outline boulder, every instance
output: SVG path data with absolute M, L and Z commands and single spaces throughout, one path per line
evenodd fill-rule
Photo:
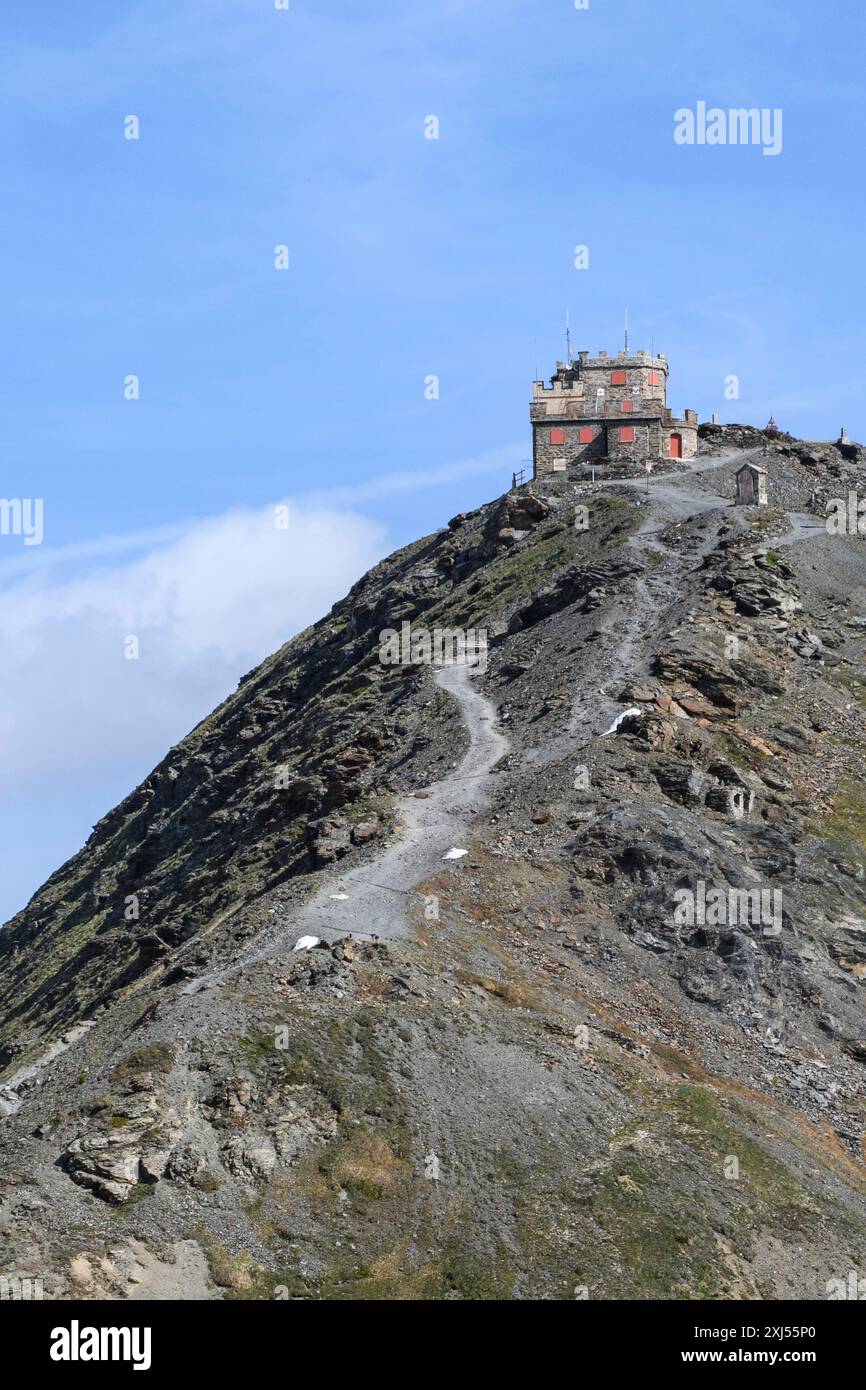
M 357 822 L 351 832 L 351 840 L 356 845 L 362 844 L 376 837 L 380 832 L 381 827 L 378 818 Z

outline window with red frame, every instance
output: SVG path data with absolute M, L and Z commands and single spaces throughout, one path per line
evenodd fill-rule
M 616 370 L 611 372 L 611 385 L 625 385 L 627 382 L 627 374 L 625 370 Z
M 655 386 L 659 384 L 659 373 L 652 369 L 648 374 L 648 384 L 651 386 Z
M 565 443 L 566 436 L 564 428 L 558 427 L 550 429 L 550 443 L 554 445 L 561 445 Z
M 632 443 L 635 439 L 635 430 L 634 426 L 621 426 L 619 435 L 621 443 Z
M 626 400 L 621 401 L 621 413 L 633 413 L 634 406 L 632 400 Z
M 579 442 L 582 444 L 588 444 L 593 442 L 594 434 L 592 427 L 582 426 L 579 431 Z

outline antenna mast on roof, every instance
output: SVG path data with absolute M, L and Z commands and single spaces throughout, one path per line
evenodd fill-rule
M 570 312 L 567 308 L 566 313 L 566 336 L 567 362 L 570 367 L 573 361 L 570 340 Z
M 625 329 L 624 346 L 626 355 L 628 355 L 629 345 L 628 320 L 628 310 L 626 307 L 625 312 Z

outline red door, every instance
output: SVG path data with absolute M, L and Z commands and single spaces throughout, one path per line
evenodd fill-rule
M 673 459 L 682 459 L 682 436 L 678 433 L 673 433 L 670 438 L 670 457 Z

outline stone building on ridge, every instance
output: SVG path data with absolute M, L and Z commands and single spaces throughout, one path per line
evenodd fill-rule
M 549 387 L 542 381 L 534 382 L 530 413 L 533 435 L 533 477 L 566 470 L 572 465 L 612 462 L 642 463 L 646 459 L 690 459 L 697 453 L 698 417 L 694 410 L 686 410 L 683 417 L 674 417 L 667 405 L 668 362 L 663 354 L 652 356 L 643 349 L 630 356 L 625 349 L 611 358 L 604 351 L 592 359 L 586 350 L 569 362 L 558 362 Z

